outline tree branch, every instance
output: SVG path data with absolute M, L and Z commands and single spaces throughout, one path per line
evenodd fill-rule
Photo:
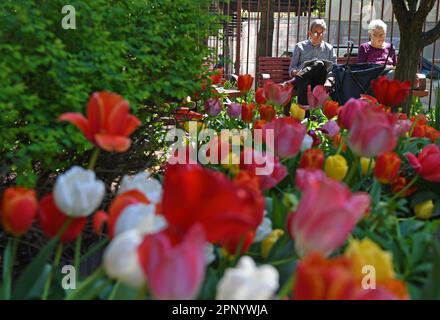
M 436 0 L 421 0 L 420 6 L 415 15 L 415 19 L 421 21 L 422 23 L 425 21 L 427 16 L 434 6 Z
M 416 12 L 418 1 L 419 0 L 408 0 L 407 3 L 408 1 L 409 12 L 412 17 Z
M 436 26 L 432 29 L 426 32 L 423 32 L 422 35 L 422 42 L 424 47 L 427 46 L 435 41 L 435 40 L 440 38 L 440 21 L 439 21 Z
M 410 20 L 410 16 L 404 1 L 400 0 L 392 0 L 393 10 L 394 8 L 394 13 L 399 24 L 400 27 L 404 23 Z

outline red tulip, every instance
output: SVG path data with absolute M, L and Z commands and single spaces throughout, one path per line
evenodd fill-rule
M 370 204 L 370 199 L 368 194 L 363 192 L 353 193 L 343 184 L 327 177 L 313 173 L 304 173 L 301 181 L 303 193 L 296 212 L 290 214 L 288 225 L 288 229 L 292 237 L 295 241 L 295 248 L 300 256 L 304 256 L 309 253 L 314 251 L 322 253 L 324 255 L 329 255 L 336 249 L 342 245 L 356 224 L 364 215 Z
M 243 93 L 247 93 L 250 89 L 252 85 L 254 79 L 251 74 L 246 74 L 244 75 L 240 75 L 238 76 L 237 85 L 238 90 Z
M 292 91 L 293 86 L 289 84 L 285 86 L 277 84 L 270 80 L 266 80 L 264 84 L 264 98 L 266 99 L 266 103 L 272 105 L 278 105 L 283 107 L 289 103 L 291 99 Z
M 4 190 L 2 201 L 0 207 L 0 215 L 3 227 L 5 231 L 15 236 L 19 236 L 27 232 L 31 227 L 37 212 L 37 200 L 35 191 L 20 187 L 11 187 Z
M 440 146 L 433 144 L 429 144 L 423 148 L 417 157 L 410 153 L 406 154 L 410 164 L 415 170 L 418 173 L 426 180 L 436 182 L 440 182 Z
M 308 105 L 308 107 L 313 109 L 318 108 L 324 105 L 324 104 L 327 100 L 329 96 L 328 92 L 327 91 L 323 85 L 316 85 L 312 91 L 310 84 L 307 89 Z
M 264 88 L 260 87 L 262 88 L 258 88 L 255 93 L 255 101 L 259 104 L 266 104 L 266 99 L 264 95 Z
M 339 111 L 340 107 L 337 101 L 327 100 L 324 104 L 323 108 L 323 112 L 325 116 L 329 119 L 331 119 L 337 116 Z
M 437 141 L 440 137 L 440 131 L 439 131 L 434 128 L 430 126 L 426 125 L 425 128 L 425 137 L 431 140 L 433 142 L 431 143 L 436 143 Z
M 411 87 L 410 81 L 403 82 L 396 80 L 391 80 L 385 76 L 380 76 L 377 80 L 373 80 L 371 84 L 372 89 L 376 98 L 377 98 L 378 102 L 386 106 L 396 106 L 405 101 L 409 95 Z
M 267 190 L 273 187 L 283 180 L 287 175 L 287 168 L 279 162 L 279 159 L 272 154 L 263 152 L 247 148 L 242 151 L 240 161 L 240 169 L 247 170 L 258 177 L 260 184 L 261 190 Z
M 396 118 L 394 114 L 388 113 L 375 106 L 369 106 L 360 109 L 356 112 L 356 116 L 349 130 L 348 143 L 353 152 L 360 156 L 367 157 L 372 157 L 385 152 L 392 151 L 395 147 L 397 143 L 397 135 L 395 130 Z
M 92 226 L 94 231 L 97 235 L 101 235 L 103 231 L 104 226 L 108 221 L 108 215 L 105 211 L 101 210 L 94 214 L 92 222 Z
M 130 205 L 140 203 L 145 204 L 149 204 L 150 202 L 142 192 L 138 190 L 130 190 L 117 195 L 116 197 L 112 202 L 109 208 L 108 225 L 108 229 L 109 237 L 112 238 L 114 237 L 115 229 L 117 221 L 124 209 Z
M 243 122 L 250 123 L 253 121 L 255 106 L 255 104 L 251 103 L 242 103 L 241 115 L 242 119 Z
M 404 176 L 399 176 L 391 183 L 392 192 L 396 194 L 403 190 L 409 182 Z M 416 187 L 415 186 L 411 186 L 410 188 L 406 190 L 402 196 L 405 197 L 407 197 L 414 193 L 416 191 Z
M 204 168 L 199 165 L 168 165 L 164 177 L 163 190 L 162 212 L 168 223 L 167 234 L 173 243 L 179 242 L 185 234 L 194 224 L 201 224 L 205 230 L 209 242 L 220 244 L 235 240 L 238 237 L 245 236 L 248 232 L 257 228 L 263 218 L 264 206 L 258 205 L 262 200 L 255 194 L 250 195 L 245 189 L 238 187 L 222 173 Z
M 266 130 L 273 130 L 274 138 L 274 144 L 272 145 L 266 140 L 267 147 L 271 149 L 275 154 L 281 158 L 290 158 L 295 156 L 300 149 L 303 140 L 306 133 L 306 127 L 294 118 L 286 117 L 278 118 L 267 124 L 264 127 L 263 137 L 266 137 Z
M 273 106 L 267 105 L 260 105 L 259 110 L 261 119 L 267 121 L 265 122 L 270 122 L 275 118 L 276 114 L 276 112 Z
M 206 242 L 205 231 L 201 225 L 194 225 L 184 236 L 181 242 L 173 245 L 169 238 L 163 233 L 155 234 L 146 236 L 141 244 L 138 248 L 138 257 L 144 273 L 148 281 L 148 285 L 156 299 L 167 300 L 195 299 L 204 279 L 206 266 L 205 257 L 205 246 Z
M 388 184 L 393 182 L 398 176 L 399 171 L 401 163 L 399 156 L 394 152 L 387 152 L 377 157 L 375 166 L 374 170 L 374 174 L 377 180 L 384 184 Z
M 211 84 L 215 85 L 216 84 L 220 84 L 223 77 L 223 72 L 224 72 L 223 68 L 221 68 L 213 70 L 212 75 L 210 75 L 211 83 Z
M 70 112 L 62 114 L 59 119 L 65 121 L 69 121 L 81 130 L 87 139 L 96 146 L 106 151 L 113 152 L 124 152 L 128 150 L 132 141 L 128 138 L 140 124 L 139 119 L 133 115 L 129 114 L 129 106 L 127 101 L 117 94 L 106 92 L 96 92 L 92 94 L 88 103 L 87 118 L 83 115 L 79 113 L 72 113 Z
M 189 121 L 194 120 L 201 120 L 203 117 L 203 115 L 199 113 L 189 110 L 189 108 L 183 107 L 182 107 L 175 112 L 175 119 L 179 122 Z
M 308 149 L 306 150 L 305 150 L 301 157 L 299 165 L 299 168 L 310 170 L 318 170 L 322 169 L 324 162 L 324 153 L 322 149 Z
M 39 204 L 38 217 L 41 228 L 45 235 L 49 237 L 54 237 L 64 225 L 69 217 L 59 210 L 55 203 L 53 194 L 52 193 L 42 198 Z M 83 230 L 85 226 L 87 221 L 87 217 L 81 217 L 79 218 L 70 218 L 72 220 L 67 228 L 61 236 L 60 240 L 65 243 L 70 242 L 76 239 Z

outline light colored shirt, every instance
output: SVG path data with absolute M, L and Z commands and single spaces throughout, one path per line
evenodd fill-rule
M 304 66 L 304 61 L 315 60 L 313 59 L 332 61 L 330 62 L 336 63 L 336 54 L 334 49 L 332 45 L 324 41 L 319 44 L 321 45 L 313 46 L 310 40 L 306 40 L 300 42 L 296 44 L 294 49 L 289 70 L 290 75 L 292 70 L 301 70 Z

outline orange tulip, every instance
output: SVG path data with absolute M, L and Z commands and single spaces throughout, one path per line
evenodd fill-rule
M 261 119 L 267 121 L 267 122 L 271 122 L 275 117 L 276 116 L 276 112 L 273 106 L 267 105 L 260 105 L 259 110 Z
M 69 121 L 82 131 L 87 139 L 96 146 L 106 151 L 113 152 L 124 152 L 128 150 L 132 141 L 128 138 L 141 123 L 139 119 L 133 115 L 129 114 L 129 107 L 128 102 L 119 95 L 108 92 L 96 92 L 92 94 L 88 103 L 87 118 L 82 114 L 69 112 L 62 114 L 59 119 L 63 121 Z
M 3 227 L 5 231 L 15 236 L 19 236 L 27 232 L 31 227 L 37 212 L 37 201 L 35 191 L 20 187 L 10 187 L 5 190 L 0 208 L 0 214 Z
M 394 152 L 387 152 L 377 157 L 376 164 L 374 170 L 374 175 L 378 181 L 384 184 L 388 184 L 392 182 L 397 178 L 401 163 L 399 156 Z
M 238 76 L 237 85 L 238 90 L 243 93 L 247 93 L 250 89 L 253 83 L 254 78 L 249 74 L 244 74 L 246 75 L 240 75 Z
M 241 113 L 242 121 L 247 123 L 251 123 L 253 119 L 254 116 L 255 104 L 251 103 L 242 103 L 242 108 Z
M 340 108 L 340 107 L 337 101 L 327 100 L 324 104 L 323 108 L 323 112 L 325 116 L 329 119 L 331 119 L 337 116 Z
M 323 166 L 324 162 L 324 153 L 322 149 L 308 149 L 306 150 L 305 150 L 301 157 L 300 161 L 299 168 L 311 170 L 321 170 Z

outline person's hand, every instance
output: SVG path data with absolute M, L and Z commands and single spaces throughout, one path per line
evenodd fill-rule
M 291 70 L 290 72 L 290 76 L 293 77 L 297 75 L 299 71 L 300 70 Z

